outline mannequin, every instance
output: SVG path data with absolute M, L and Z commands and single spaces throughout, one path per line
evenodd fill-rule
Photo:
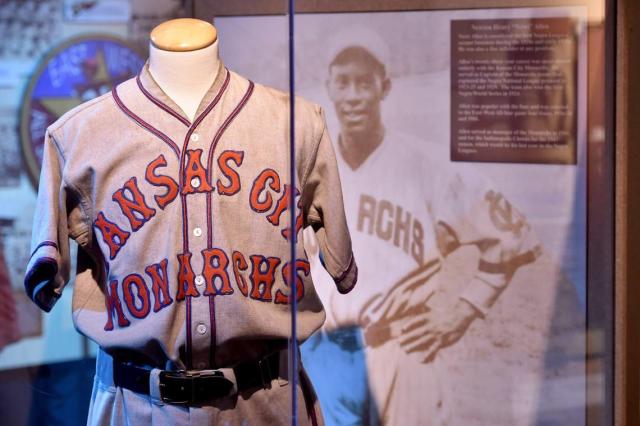
M 163 90 L 184 112 L 193 121 L 199 105 L 205 93 L 215 81 L 219 67 L 217 32 L 216 28 L 211 24 L 201 20 L 189 18 L 181 18 L 164 22 L 153 29 L 150 36 L 149 69 L 152 76 Z
M 298 297 L 297 338 L 302 342 L 322 325 L 325 310 L 316 294 L 303 244 L 296 245 L 295 261 L 291 260 L 286 210 L 289 191 L 285 180 L 293 160 L 300 175 L 295 193 L 299 197 L 296 224 L 298 231 L 306 220 L 321 237 L 321 249 L 333 255 L 324 257 L 326 267 L 341 294 L 352 290 L 358 277 L 345 216 L 337 165 L 320 106 L 300 98 L 296 102 L 296 156 L 290 160 L 287 135 L 291 127 L 289 94 L 253 82 L 226 68 L 218 56 L 217 34 L 213 25 L 194 19 L 177 19 L 157 26 L 151 35 L 150 58 L 138 75 L 115 85 L 111 91 L 68 112 L 46 129 L 42 170 L 32 237 L 32 255 L 25 270 L 25 291 L 40 308 L 50 312 L 70 278 L 69 237 L 78 242 L 78 259 L 73 291 L 73 318 L 76 328 L 99 345 L 87 424 L 258 424 L 291 425 L 291 401 L 297 401 L 299 425 L 321 425 L 318 402 L 301 363 L 296 371 L 289 370 L 292 285 L 287 280 L 293 269 Z

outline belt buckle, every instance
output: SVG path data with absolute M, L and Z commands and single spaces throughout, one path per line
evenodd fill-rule
M 180 370 L 178 371 L 160 371 L 159 378 L 160 395 L 163 402 L 171 404 L 192 405 L 198 404 L 228 395 L 233 385 L 224 375 L 220 370 L 190 371 Z
M 165 371 L 160 371 L 159 378 L 159 383 L 160 395 L 163 402 L 173 404 L 187 404 L 191 403 L 192 397 L 192 393 L 191 378 L 185 370 L 173 371 Z

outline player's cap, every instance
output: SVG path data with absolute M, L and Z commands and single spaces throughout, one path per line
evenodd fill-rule
M 341 52 L 348 48 L 359 47 L 364 49 L 372 55 L 383 65 L 388 66 L 391 62 L 390 60 L 391 56 L 389 48 L 386 42 L 380 34 L 371 28 L 359 26 L 352 26 L 339 31 L 331 37 L 328 43 L 327 63 L 327 68 Z

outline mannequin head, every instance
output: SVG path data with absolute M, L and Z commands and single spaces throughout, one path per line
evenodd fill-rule
M 210 23 L 202 20 L 189 18 L 180 18 L 164 22 L 155 27 L 150 34 L 150 38 L 152 46 L 159 49 L 169 51 L 184 52 L 202 49 L 214 43 L 217 39 L 217 29 Z
M 151 41 L 149 48 L 149 71 L 155 81 L 166 95 L 179 107 L 190 120 L 194 120 L 199 107 L 205 95 L 212 86 L 219 72 L 220 64 L 218 53 L 218 41 L 216 28 L 210 23 L 196 19 L 175 19 L 163 23 L 154 28 L 150 35 Z

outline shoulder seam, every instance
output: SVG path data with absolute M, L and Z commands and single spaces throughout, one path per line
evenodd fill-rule
M 65 154 L 57 140 L 57 139 L 53 133 L 52 129 L 50 132 L 49 130 L 49 138 L 51 139 L 51 143 L 53 143 L 61 158 L 63 163 L 63 167 L 66 162 Z M 45 139 L 45 143 L 47 142 Z

